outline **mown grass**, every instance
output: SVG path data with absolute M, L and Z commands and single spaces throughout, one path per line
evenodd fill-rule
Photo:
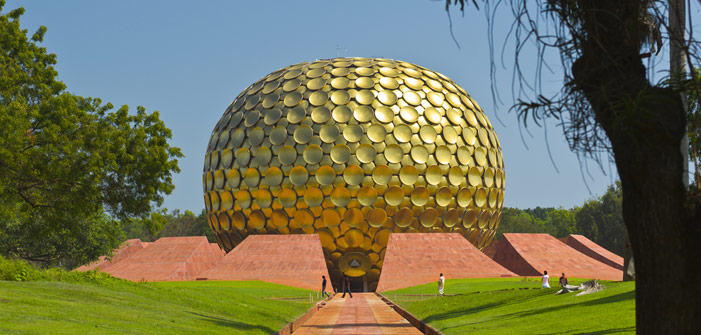
M 312 306 L 308 299 L 310 291 L 286 286 L 256 281 L 244 282 L 212 282 L 208 281 L 180 282 L 136 283 L 113 278 L 101 273 L 64 273 L 57 275 L 62 270 L 51 270 L 51 275 L 41 274 L 41 270 L 26 269 L 24 279 L 12 275 L 13 281 L 0 280 L 0 334 L 269 334 L 276 331 L 302 314 Z M 268 297 L 294 297 L 305 298 L 298 300 L 275 300 Z M 5 271 L 10 267 L 5 263 Z
M 474 279 L 448 280 L 446 284 L 446 294 L 457 294 L 441 298 L 436 296 L 436 284 L 428 284 L 384 293 L 387 297 L 393 300 L 418 318 L 423 320 L 445 334 L 612 334 L 635 333 L 635 313 L 634 282 L 603 282 L 605 289 L 599 292 L 578 297 L 573 293 L 561 295 L 553 295 L 560 288 L 556 286 L 557 277 L 551 283 L 552 289 L 540 289 L 540 278 L 533 278 L 525 282 L 520 278 L 505 278 L 503 279 Z M 578 284 L 581 280 L 571 279 L 570 284 Z

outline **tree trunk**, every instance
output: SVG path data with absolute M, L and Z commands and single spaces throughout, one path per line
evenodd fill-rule
M 638 1 L 580 1 L 584 13 L 582 21 L 587 34 L 581 47 L 582 53 L 572 66 L 573 84 L 590 102 L 597 120 L 609 138 L 622 184 L 623 202 L 623 216 L 632 246 L 635 261 L 636 279 L 636 318 L 637 332 L 641 334 L 696 334 L 701 327 L 701 305 L 697 300 L 701 295 L 701 286 L 694 283 L 701 275 L 701 229 L 701 204 L 689 197 L 682 181 L 683 167 L 680 143 L 685 132 L 686 118 L 679 94 L 673 90 L 651 86 L 645 75 L 645 68 L 640 57 L 640 32 L 636 31 L 642 9 Z

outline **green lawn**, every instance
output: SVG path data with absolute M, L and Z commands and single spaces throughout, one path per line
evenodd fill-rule
M 0 334 L 205 334 L 270 334 L 298 317 L 312 306 L 309 302 L 309 291 L 265 282 L 213 282 L 207 281 L 185 282 L 135 283 L 112 279 L 89 283 L 72 283 L 52 281 L 38 281 L 26 282 L 0 281 Z M 270 297 L 298 297 L 307 299 L 295 300 L 263 299 Z
M 436 284 L 429 284 L 388 292 L 384 294 L 417 317 L 423 320 L 445 334 L 612 334 L 635 333 L 635 313 L 634 282 L 603 282 L 605 290 L 576 298 L 573 293 L 561 295 L 553 295 L 560 288 L 556 286 L 557 278 L 551 281 L 552 289 L 540 289 L 540 279 L 536 277 L 524 282 L 522 278 L 506 278 L 502 279 L 478 279 L 446 280 L 446 294 L 457 294 L 454 296 L 436 297 Z M 579 284 L 582 280 L 570 279 L 571 284 Z

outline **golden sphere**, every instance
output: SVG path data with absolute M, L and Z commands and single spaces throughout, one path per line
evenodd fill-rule
M 344 274 L 355 277 L 364 276 L 370 290 L 374 290 L 380 273 L 388 239 L 391 233 L 426 232 L 458 232 L 481 250 L 491 242 L 501 216 L 505 175 L 500 143 L 491 124 L 478 104 L 458 85 L 443 75 L 404 61 L 364 58 L 336 58 L 296 64 L 271 73 L 244 90 L 229 106 L 212 133 L 205 159 L 203 181 L 208 221 L 221 247 L 229 252 L 249 234 L 285 234 L 306 233 L 319 235 L 332 279 L 337 280 Z

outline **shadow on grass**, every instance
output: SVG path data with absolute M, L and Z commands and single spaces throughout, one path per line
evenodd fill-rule
M 560 332 L 550 333 L 544 333 L 541 335 L 554 335 L 565 334 L 588 335 L 604 335 L 608 334 L 629 333 L 635 333 L 635 326 L 630 326 L 632 327 L 627 327 L 615 328 L 604 330 L 590 332 L 586 332 L 581 330 L 569 330 Z
M 634 299 L 635 293 L 631 291 L 610 296 L 572 304 L 562 305 L 540 308 L 528 311 L 523 311 L 505 314 L 496 316 L 487 320 L 475 322 L 469 322 L 440 329 L 445 330 L 484 323 L 490 322 L 495 318 L 518 318 L 559 311 L 560 312 L 566 312 L 567 309 L 579 306 L 587 306 L 602 305 L 612 303 L 620 302 L 625 300 Z M 457 310 L 447 313 L 433 315 L 423 320 L 424 322 L 429 323 L 441 320 L 445 320 L 478 312 L 494 307 L 503 307 L 512 303 L 501 303 L 497 302 L 476 307 Z M 609 334 L 627 331 L 629 328 L 634 331 L 636 327 L 629 327 L 627 328 L 619 328 L 590 332 L 567 331 L 563 333 L 551 333 L 554 334 L 574 333 L 581 334 Z
M 224 318 L 211 316 L 198 313 L 188 312 L 189 313 L 198 316 L 204 320 L 221 326 L 233 328 L 243 330 L 251 330 L 256 329 L 269 334 L 274 333 L 278 331 L 277 329 L 273 329 L 263 326 L 252 325 L 230 320 Z

